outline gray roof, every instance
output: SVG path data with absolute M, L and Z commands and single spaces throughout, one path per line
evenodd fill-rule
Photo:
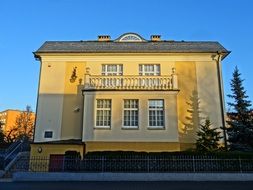
M 47 41 L 35 52 L 35 56 L 41 53 L 212 53 L 217 52 L 224 53 L 226 56 L 230 52 L 224 48 L 219 42 L 211 41 L 199 41 L 201 42 L 193 41 L 163 41 L 155 42 L 151 41 L 141 42 L 123 42 L 109 41 L 105 42 L 99 41 Z

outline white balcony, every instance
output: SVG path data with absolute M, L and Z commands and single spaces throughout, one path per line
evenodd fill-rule
M 86 72 L 85 79 L 85 89 L 88 90 L 142 90 L 178 90 L 177 79 L 177 77 L 175 73 L 172 74 L 167 76 L 144 76 L 132 75 L 114 76 L 94 75 L 90 75 L 89 72 Z

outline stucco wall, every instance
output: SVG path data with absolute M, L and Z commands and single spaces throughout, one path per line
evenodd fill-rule
M 65 66 L 65 62 L 43 62 L 41 65 L 41 71 L 39 91 L 38 99 L 37 112 L 35 131 L 35 135 L 34 142 L 40 142 L 54 140 L 61 140 L 61 126 L 62 116 L 64 89 Z M 53 131 L 53 139 L 45 139 L 44 136 L 45 131 Z
M 165 152 L 180 151 L 180 144 L 176 142 L 87 142 L 86 145 L 86 154 L 87 152 L 100 151 L 135 151 L 154 152 Z
M 73 139 L 80 139 L 82 131 L 82 104 L 83 100 L 81 90 L 83 86 L 84 75 L 85 67 L 85 62 L 74 62 L 52 61 L 46 61 L 41 63 L 41 70 L 40 85 L 38 101 L 36 126 L 34 142 L 40 142 L 56 140 Z M 53 138 L 44 138 L 45 131 L 53 131 Z M 76 73 L 77 77 L 75 81 L 70 81 L 73 70 L 76 66 Z
M 210 119 L 214 127 L 218 127 L 222 126 L 222 114 L 220 109 L 221 105 L 219 93 L 219 85 L 218 77 L 217 66 L 215 61 L 206 59 L 201 61 L 191 62 L 187 61 L 181 62 L 176 62 L 176 66 L 178 77 L 179 83 L 179 87 L 180 91 L 178 95 L 178 104 L 179 126 L 180 142 L 185 143 L 194 143 L 196 140 L 196 133 L 198 129 L 200 124 L 203 123 L 206 118 Z
M 139 142 L 178 142 L 177 115 L 177 102 L 176 100 L 177 92 L 169 92 L 167 91 L 163 92 L 159 91 L 153 92 L 144 92 L 142 91 L 138 92 L 134 92 L 124 91 L 122 92 L 89 92 L 85 93 L 84 110 L 83 137 L 83 142 L 90 141 L 113 141 L 118 142 L 122 141 Z M 164 107 L 165 129 L 148 129 L 148 99 L 164 99 Z M 123 109 L 123 103 L 124 99 L 139 99 L 139 129 L 122 129 Z M 95 121 L 96 111 L 94 108 L 96 99 L 111 99 L 111 109 L 112 113 L 111 120 L 111 129 L 94 129 L 95 125 Z
M 200 102 L 200 116 L 204 119 L 208 117 L 213 125 L 213 127 L 217 127 L 218 128 L 222 126 L 222 115 L 220 107 L 221 107 L 221 103 L 219 93 L 219 86 L 218 75 L 217 66 L 215 61 L 210 61 L 208 62 L 196 62 L 196 68 L 197 84 L 198 94 Z
M 82 137 L 82 125 L 83 99 L 82 92 L 84 80 L 85 64 L 85 62 L 70 62 L 70 61 L 65 63 L 66 65 L 65 77 L 64 84 L 64 95 L 63 108 L 62 117 L 61 134 L 61 138 L 64 139 L 81 139 Z M 75 81 L 71 81 L 71 76 L 75 67 L 76 69 L 76 77 Z
M 40 86 L 38 99 L 37 118 L 35 134 L 35 142 L 39 142 L 75 138 L 82 138 L 88 141 L 111 141 L 112 139 L 118 141 L 123 139 L 130 142 L 137 139 L 142 142 L 151 141 L 193 143 L 195 139 L 196 130 L 200 121 L 197 115 L 191 117 L 191 101 L 195 99 L 195 103 L 199 101 L 200 112 L 206 116 L 209 116 L 212 122 L 219 127 L 221 123 L 221 114 L 218 87 L 217 69 L 215 63 L 212 59 L 211 54 L 167 54 L 162 54 L 85 54 L 65 55 L 61 54 L 49 55 L 42 55 Z M 178 75 L 179 93 L 175 94 L 168 92 L 166 95 L 157 91 L 145 93 L 145 91 L 137 93 L 129 92 L 103 94 L 98 93 L 94 96 L 90 94 L 85 96 L 84 100 L 87 105 L 83 111 L 83 98 L 81 94 L 82 87 L 83 89 L 85 68 L 89 66 L 91 75 L 101 75 L 102 64 L 123 64 L 123 69 L 124 75 L 138 75 L 139 71 L 138 64 L 161 64 L 161 75 L 170 75 L 174 66 Z M 112 99 L 113 110 L 113 125 L 111 130 L 94 130 L 94 100 L 97 98 L 108 98 Z M 165 99 L 167 121 L 165 130 L 147 130 L 147 99 Z M 121 130 L 122 106 L 122 99 L 127 98 L 140 99 L 140 128 L 137 130 Z M 182 136 L 182 130 L 185 130 L 185 126 L 191 127 L 191 123 L 188 123 L 192 119 L 194 130 L 187 132 L 188 137 Z M 44 139 L 44 132 L 47 130 L 52 130 L 54 133 L 52 139 Z M 74 82 L 70 82 L 70 78 L 74 67 L 77 67 L 77 78 Z M 81 108 L 75 113 L 76 108 Z
M 178 106 L 178 130 L 180 138 L 180 142 L 187 143 L 191 143 L 195 142 L 196 138 L 196 133 L 198 126 L 199 121 L 199 117 L 198 110 L 194 107 L 195 104 L 198 100 L 197 84 L 196 73 L 196 65 L 194 61 L 177 61 L 175 65 L 176 65 L 176 69 L 178 76 L 178 83 L 180 91 L 178 94 L 177 100 Z
M 31 155 L 30 153 L 31 159 L 41 158 L 42 159 L 48 159 L 50 158 L 50 154 L 65 154 L 66 151 L 75 151 L 80 152 L 81 156 L 83 156 L 84 148 L 84 146 L 83 145 L 79 145 L 71 144 L 72 145 L 66 144 L 31 144 Z M 42 151 L 40 154 L 38 151 L 39 146 L 41 149 L 42 147 Z

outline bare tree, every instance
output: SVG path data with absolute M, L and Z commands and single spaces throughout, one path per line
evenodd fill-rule
M 0 146 L 4 144 L 5 142 L 5 138 L 4 140 L 5 136 L 2 128 L 2 124 L 0 120 Z
M 22 112 L 21 112 L 19 116 L 17 116 L 15 124 L 8 132 L 6 135 L 6 138 L 8 142 L 13 142 L 20 139 L 31 140 L 33 137 L 34 127 L 34 123 L 35 119 L 34 115 L 30 106 L 26 106 L 26 110 Z

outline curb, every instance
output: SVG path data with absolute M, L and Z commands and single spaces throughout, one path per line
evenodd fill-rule
M 253 174 L 249 173 L 59 173 L 55 172 L 51 173 L 45 172 L 17 172 L 13 174 L 13 181 L 253 181 Z
M 12 182 L 12 178 L 1 178 L 0 180 L 0 184 L 2 182 Z

